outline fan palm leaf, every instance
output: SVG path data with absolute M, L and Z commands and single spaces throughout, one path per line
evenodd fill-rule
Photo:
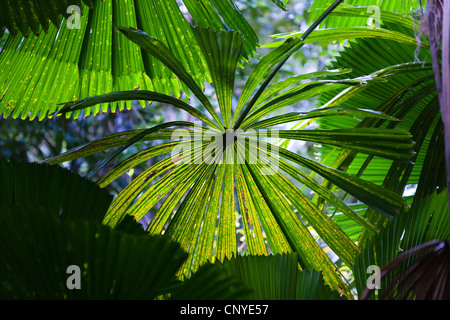
M 5 19 L 1 19 L 0 31 L 7 25 L 10 34 L 0 55 L 0 113 L 5 117 L 28 119 L 42 119 L 53 116 L 60 108 L 59 103 L 111 92 L 140 89 L 178 96 L 183 92 L 190 96 L 188 88 L 161 62 L 115 31 L 116 26 L 138 27 L 158 39 L 170 49 L 200 87 L 211 80 L 205 60 L 189 24 L 176 1 L 149 1 L 145 0 L 125 1 L 112 0 L 75 2 L 70 4 L 79 6 L 83 13 L 79 18 L 79 28 L 68 27 L 67 1 L 8 1 L 2 2 L 1 12 Z M 258 40 L 253 30 L 232 1 L 184 1 L 194 23 L 216 30 L 239 30 L 243 36 L 243 49 L 239 60 L 249 60 L 256 51 Z M 114 112 L 131 108 L 131 101 L 125 101 L 108 108 L 108 104 L 98 105 L 83 110 L 85 116 L 109 111 Z M 142 107 L 152 100 L 141 100 Z M 27 32 L 29 25 L 33 30 L 34 35 Z M 71 115 L 76 118 L 80 116 L 80 111 Z M 19 29 L 25 37 L 18 36 Z M 54 24 L 44 23 L 50 19 Z M 66 16 L 62 20 L 60 14 Z
M 417 284 L 417 291 L 413 288 L 407 286 L 413 282 L 405 280 L 414 274 L 414 268 L 418 272 L 424 272 L 428 276 L 442 277 L 439 285 L 447 286 L 446 273 L 438 269 L 440 262 L 448 263 L 448 251 L 445 244 L 449 236 L 448 203 L 447 190 L 443 189 L 438 192 L 434 192 L 419 200 L 415 200 L 408 214 L 400 215 L 386 225 L 378 236 L 368 242 L 356 261 L 354 269 L 357 290 L 361 298 L 375 299 L 375 295 L 368 296 L 372 290 L 367 290 L 366 280 L 369 276 L 366 272 L 371 265 L 379 266 L 383 272 L 378 294 L 379 298 L 394 299 L 404 299 L 403 293 L 399 291 L 397 296 L 392 288 L 398 285 L 402 286 L 398 280 L 403 277 L 404 281 L 404 287 L 409 293 L 412 288 L 412 295 L 405 298 L 420 299 L 431 299 L 433 296 L 425 296 L 429 290 L 422 290 L 424 286 Z M 437 283 L 432 283 L 429 278 L 424 279 L 430 286 L 430 292 L 439 287 Z M 448 299 L 448 296 L 436 296 L 432 299 L 440 298 Z M 421 255 L 422 252 L 428 252 L 428 256 Z M 444 244 L 443 249 L 439 246 Z M 425 263 L 432 263 L 430 266 Z M 420 250 L 421 247 L 426 251 Z
M 175 280 L 176 273 L 188 256 L 179 244 L 164 236 L 150 236 L 134 220 L 127 217 L 113 229 L 101 224 L 113 196 L 92 182 L 58 166 L 39 165 L 32 163 L 19 163 L 0 160 L 0 183 L 2 187 L 0 214 L 1 227 L 0 246 L 1 269 L 0 282 L 0 296 L 4 299 L 152 299 L 169 293 L 182 298 L 183 292 L 191 292 L 211 285 L 215 290 L 200 293 L 203 299 L 236 299 L 248 294 L 249 288 L 217 266 L 205 264 L 195 274 L 195 279 L 186 279 L 182 282 Z M 77 287 L 72 289 L 68 284 L 73 284 L 71 277 L 74 267 L 80 271 Z M 40 183 L 40 189 L 33 188 Z
M 425 174 L 424 160 L 440 149 L 430 149 L 429 145 L 441 121 L 433 70 L 429 59 L 427 39 L 423 37 L 420 43 L 408 43 L 402 40 L 403 36 L 397 39 L 379 38 L 362 38 L 353 40 L 336 58 L 330 65 L 330 69 L 351 69 L 352 72 L 329 78 L 342 80 L 346 77 L 364 77 L 370 74 L 388 75 L 385 82 L 375 82 L 367 86 L 332 90 L 320 94 L 319 104 L 323 109 L 344 107 L 356 109 L 361 108 L 381 112 L 386 115 L 400 119 L 400 122 L 387 121 L 381 118 L 366 118 L 362 122 L 348 116 L 337 122 L 335 117 L 325 117 L 316 119 L 321 129 L 332 130 L 348 128 L 370 128 L 377 127 L 404 129 L 411 133 L 415 142 L 413 163 L 406 163 L 393 159 L 384 159 L 373 154 L 368 155 L 344 148 L 334 148 L 325 144 L 320 144 L 320 151 L 324 164 L 343 170 L 402 195 L 407 185 L 418 185 L 420 176 Z M 391 13 L 381 29 L 401 34 L 411 39 L 415 39 L 416 28 L 421 22 L 407 16 Z M 365 8 L 342 6 L 334 11 L 334 20 L 326 23 L 334 25 L 346 24 L 349 17 L 357 17 L 360 12 L 364 12 Z M 370 209 L 363 215 L 379 229 L 388 221 L 374 210 Z M 363 247 L 369 236 L 364 230 L 360 239 L 360 246 Z M 332 28 L 336 33 L 340 34 L 346 28 Z M 289 37 L 297 35 L 279 35 L 279 37 Z M 331 188 L 330 182 L 324 182 Z M 316 201 L 323 202 L 317 196 Z M 375 29 L 367 28 L 368 32 Z M 417 51 L 420 44 L 421 51 Z M 389 55 L 385 54 L 389 49 Z
M 290 254 L 276 255 L 267 257 L 259 256 L 250 256 L 238 257 L 231 259 L 225 259 L 221 264 L 230 276 L 233 276 L 239 279 L 248 287 L 254 290 L 243 298 L 245 299 L 252 300 L 337 300 L 341 298 L 338 292 L 332 290 L 324 284 L 321 273 L 316 271 L 299 271 L 297 254 Z M 312 293 L 311 288 L 314 288 Z
M 330 68 L 350 68 L 355 71 L 354 76 L 361 76 L 386 67 L 420 60 L 423 66 L 428 66 L 409 74 L 399 74 L 389 80 L 389 85 L 382 83 L 376 84 L 366 90 L 355 89 L 324 93 L 321 98 L 324 107 L 332 107 L 340 105 L 371 108 L 399 118 L 403 122 L 386 124 L 382 119 L 373 119 L 365 120 L 354 126 L 382 126 L 404 128 L 413 134 L 417 154 L 414 158 L 414 164 L 403 165 L 397 161 L 391 162 L 378 159 L 372 156 L 367 157 L 349 150 L 343 151 L 323 146 L 322 150 L 326 163 L 378 183 L 402 195 L 407 184 L 418 185 L 408 214 L 402 214 L 389 221 L 382 217 L 370 208 L 362 215 L 383 231 L 372 239 L 367 232 L 357 233 L 361 252 L 357 259 L 354 270 L 357 286 L 362 298 L 367 298 L 370 291 L 366 286 L 368 266 L 383 266 L 382 273 L 381 292 L 377 297 L 381 299 L 448 299 L 448 282 L 446 270 L 448 263 L 448 208 L 444 151 L 444 129 L 442 124 L 439 100 L 445 105 L 447 99 L 438 98 L 438 89 L 442 86 L 434 81 L 436 69 L 434 65 L 437 60 L 433 55 L 433 66 L 435 70 L 430 70 L 430 54 L 422 50 L 419 54 L 418 45 L 423 49 L 429 48 L 428 39 L 422 37 L 416 47 L 404 45 L 381 39 L 358 39 L 342 52 Z M 410 36 L 421 35 L 420 22 L 412 20 L 408 15 L 403 15 L 407 19 L 399 19 L 402 15 L 389 14 L 383 13 L 383 28 L 398 31 Z M 365 23 L 357 15 L 358 11 L 367 18 L 368 8 L 344 7 L 339 8 L 333 12 L 335 16 L 326 21 L 327 26 L 338 26 Z M 322 128 L 332 129 L 346 127 L 350 124 L 333 122 L 331 118 L 318 119 Z M 364 63 L 356 62 L 355 56 L 364 58 Z M 384 53 L 385 47 L 389 49 L 389 56 Z M 348 232 L 354 232 L 355 228 L 351 227 Z
M 4 31 L 6 27 L 15 38 L 19 32 L 26 37 L 30 36 L 30 31 L 36 35 L 38 35 L 41 31 L 48 32 L 51 22 L 58 28 L 61 26 L 61 15 L 69 18 L 71 11 L 67 9 L 72 5 L 81 8 L 82 2 L 86 5 L 91 8 L 93 7 L 93 0 L 57 1 L 53 0 L 47 1 L 25 0 L 14 1 L 6 0 L 1 3 L 0 7 L 2 15 L 2 17 L 0 24 L 1 35 Z
M 238 254 L 236 226 L 237 221 L 242 224 L 247 253 L 253 255 L 280 254 L 290 252 L 298 252 L 301 269 L 322 270 L 325 282 L 334 290 L 351 298 L 349 290 L 339 274 L 335 272 L 336 267 L 315 239 L 315 233 L 347 264 L 352 266 L 359 250 L 335 222 L 331 219 L 299 189 L 298 181 L 307 182 L 310 188 L 320 194 L 328 194 L 318 181 L 304 177 L 303 169 L 312 170 L 357 197 L 361 197 L 365 203 L 388 216 L 396 215 L 406 208 L 402 197 L 374 184 L 300 156 L 271 142 L 270 137 L 278 131 L 243 131 L 244 126 L 250 127 L 284 105 L 316 95 L 318 87 L 330 85 L 333 89 L 366 85 L 378 77 L 316 83 L 296 88 L 297 83 L 288 80 L 282 89 L 278 83 L 273 89 L 269 82 L 288 58 L 305 43 L 300 39 L 290 39 L 261 59 L 250 77 L 234 112 L 230 104 L 236 63 L 244 44 L 236 31 L 216 32 L 209 29 L 195 29 L 194 32 L 205 57 L 217 92 L 217 99 L 222 119 L 211 111 L 209 116 L 214 126 L 203 123 L 169 123 L 165 126 L 107 137 L 48 161 L 53 164 L 119 146 L 109 159 L 134 142 L 151 138 L 153 134 L 163 135 L 171 125 L 178 125 L 178 130 L 172 130 L 172 140 L 182 138 L 178 148 L 167 157 L 154 164 L 129 184 L 113 201 L 103 223 L 116 226 L 128 214 L 138 221 L 150 214 L 151 220 L 147 227 L 149 233 L 170 235 L 191 255 L 183 267 L 184 275 L 196 270 L 206 261 L 226 259 Z M 371 153 L 384 148 L 388 157 L 413 158 L 411 136 L 403 130 L 371 131 L 372 136 L 380 135 L 386 143 L 369 146 L 364 141 L 363 130 L 356 129 L 353 138 L 346 138 L 337 131 L 313 131 L 281 132 L 285 137 L 330 143 L 349 148 L 365 145 L 360 151 Z M 98 182 L 103 187 L 138 163 L 169 151 L 170 142 L 157 148 L 153 147 L 131 157 Z M 160 46 L 149 45 L 158 41 L 134 28 L 118 28 L 122 33 L 149 53 L 157 55 Z M 71 112 L 97 102 L 114 100 L 110 94 L 67 103 L 61 112 Z M 378 232 L 375 228 L 343 203 L 334 198 L 334 203 L 370 232 Z M 177 75 L 186 74 L 183 67 L 161 57 L 162 61 Z M 354 110 L 360 116 L 397 120 L 381 113 Z M 329 112 L 340 117 L 353 117 L 353 113 Z M 206 109 L 213 103 L 205 100 L 199 92 L 200 100 Z M 278 104 L 271 102 L 271 96 L 284 88 L 285 92 L 276 95 L 274 99 Z M 392 145 L 404 143 L 405 148 L 391 149 Z M 186 77 L 188 86 L 194 88 L 195 84 Z M 266 101 L 259 100 L 263 94 Z M 317 112 L 308 116 L 317 117 Z M 264 95 L 266 89 L 272 93 Z M 241 218 L 237 219 L 237 211 Z

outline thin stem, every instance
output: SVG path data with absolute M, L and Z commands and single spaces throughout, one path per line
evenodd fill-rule
M 314 22 L 302 36 L 300 40 L 305 41 L 308 36 L 315 30 L 317 26 L 319 26 L 328 15 L 338 6 L 344 1 L 342 0 L 337 0 Z

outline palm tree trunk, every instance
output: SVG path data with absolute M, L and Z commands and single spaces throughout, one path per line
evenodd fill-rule
M 443 14 L 443 18 L 442 61 L 442 92 L 441 94 L 442 100 L 440 101 L 442 118 L 444 122 L 446 158 L 447 178 L 447 186 L 449 198 L 450 201 L 450 1 L 444 1 Z M 449 215 L 449 224 L 450 222 L 450 213 Z
M 450 202 L 450 1 L 432 0 L 427 3 L 428 26 L 430 37 L 430 43 L 437 89 L 440 103 L 440 107 L 442 119 L 444 126 L 445 158 L 447 173 L 447 189 Z M 449 224 L 450 222 L 450 205 L 449 207 Z M 441 54 L 442 65 L 439 64 Z

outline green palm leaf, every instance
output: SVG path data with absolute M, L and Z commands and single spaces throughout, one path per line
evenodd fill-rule
M 212 265 L 206 265 L 196 273 L 194 278 L 186 280 L 171 289 L 177 270 L 183 263 L 187 256 L 180 246 L 166 237 L 130 234 L 111 229 L 101 224 L 85 220 L 60 221 L 53 211 L 31 206 L 3 207 L 0 211 L 1 231 L 0 256 L 3 262 L 0 268 L 1 276 L 0 296 L 5 299 L 154 299 L 163 294 L 174 292 L 176 298 L 182 292 L 195 290 L 200 287 L 212 286 L 216 291 L 196 293 L 203 299 L 234 299 L 242 297 L 248 290 L 236 279 L 228 276 L 220 269 Z M 78 289 L 69 288 L 71 272 L 69 266 L 80 267 L 80 280 Z
M 7 188 L 1 195 L 0 219 L 1 223 L 0 242 L 0 296 L 4 299 L 154 299 L 169 292 L 179 297 L 183 292 L 197 291 L 202 299 L 234 299 L 242 297 L 249 291 L 238 280 L 227 275 L 225 271 L 211 264 L 204 265 L 193 278 L 174 281 L 177 272 L 188 256 L 181 246 L 166 237 L 149 235 L 134 220 L 127 217 L 114 230 L 100 223 L 112 198 L 106 191 L 76 174 L 56 166 L 0 161 L 0 183 Z M 78 287 L 74 289 L 67 284 L 72 284 L 70 266 L 80 268 Z M 198 287 L 212 286 L 216 290 L 199 293 Z M 26 194 L 19 190 L 30 190 Z M 72 201 L 79 198 L 85 201 Z
M 305 44 L 299 39 L 291 39 L 293 40 L 286 41 L 279 47 L 261 58 L 254 71 L 250 74 L 248 79 L 245 84 L 236 107 L 233 119 L 233 125 L 238 119 L 238 117 L 245 105 L 252 103 L 250 107 L 251 109 L 258 99 L 249 100 L 260 83 L 274 70 L 277 71 L 276 66 L 283 62 L 283 60 L 287 59 L 296 51 Z M 261 95 L 263 90 L 259 91 Z
M 249 78 L 233 116 L 231 100 L 235 69 L 242 47 L 239 34 L 235 32 L 217 32 L 207 29 L 193 29 L 205 57 L 215 86 L 223 122 L 217 121 L 218 115 L 207 107 L 213 104 L 207 101 L 184 69 L 164 47 L 164 54 L 158 53 L 159 43 L 140 31 L 128 28 L 119 28 L 123 33 L 157 57 L 195 92 L 218 125 L 223 125 L 219 132 L 213 126 L 204 128 L 200 125 L 190 124 L 191 130 L 170 131 L 183 138 L 183 153 L 174 154 L 170 143 L 143 151 L 127 160 L 98 182 L 103 187 L 135 165 L 156 155 L 171 154 L 153 165 L 130 183 L 113 201 L 103 222 L 113 227 L 129 214 L 139 221 L 145 216 L 152 216 L 147 229 L 151 234 L 171 235 L 190 255 L 180 274 L 189 275 L 207 261 L 229 259 L 237 254 L 236 213 L 240 213 L 247 253 L 251 255 L 262 255 L 292 252 L 298 252 L 302 268 L 322 270 L 326 284 L 350 297 L 350 292 L 331 261 L 310 232 L 316 233 L 347 265 L 352 265 L 359 251 L 357 247 L 335 223 L 293 183 L 270 165 L 279 158 L 290 162 L 282 162 L 283 168 L 298 176 L 299 167 L 312 170 L 338 185 L 386 215 L 395 215 L 406 207 L 403 199 L 395 194 L 366 181 L 299 156 L 282 148 L 277 153 L 277 148 L 260 137 L 237 133 L 245 126 L 249 127 L 275 110 L 258 106 L 257 101 L 273 98 L 288 104 L 293 102 L 289 99 L 291 92 L 295 92 L 296 80 L 270 86 L 271 79 L 289 57 L 304 44 L 302 40 L 289 40 L 263 58 Z M 110 159 L 135 142 L 171 132 L 158 127 L 108 137 L 49 161 L 57 163 L 102 150 L 117 148 L 108 159 Z M 410 134 L 405 132 L 382 129 L 367 131 L 368 135 L 383 137 L 372 151 L 383 147 L 393 157 L 405 159 L 412 157 Z M 336 142 L 344 136 L 337 132 L 313 131 L 281 132 L 282 137 L 334 143 L 329 134 L 333 135 Z M 354 135 L 338 145 L 361 151 L 367 144 L 367 139 L 354 130 Z M 333 202 L 347 214 L 373 233 L 377 231 L 372 225 L 334 197 Z M 67 107 L 82 108 L 111 99 L 111 96 L 101 96 L 71 103 Z M 363 79 L 349 79 L 331 84 L 330 90 L 350 86 L 357 86 L 377 77 Z M 189 112 L 206 123 L 210 123 L 192 109 L 174 99 L 163 98 Z M 319 115 L 325 117 L 336 115 L 337 109 L 332 112 L 313 112 L 303 116 L 314 118 Z M 307 178 L 308 185 L 322 195 L 328 193 L 318 184 Z M 308 95 L 294 98 L 300 99 L 317 95 L 312 83 L 304 90 Z M 396 119 L 377 113 L 375 117 L 391 121 Z M 404 142 L 404 150 L 393 148 L 400 141 Z M 227 130 L 228 119 L 237 131 Z M 127 98 L 126 94 L 117 93 L 114 98 Z M 366 112 L 356 111 L 352 114 L 369 116 Z M 252 116 L 260 110 L 265 110 L 264 115 Z
M 332 115 L 341 116 L 347 116 L 352 117 L 360 120 L 368 117 L 371 118 L 381 118 L 386 120 L 395 121 L 400 121 L 393 117 L 387 115 L 381 112 L 377 112 L 372 110 L 352 108 L 352 107 L 339 106 L 337 107 L 326 107 L 306 112 L 294 113 L 296 112 L 289 113 L 259 121 L 245 127 L 247 129 L 257 129 L 264 128 L 286 123 L 310 119 L 315 119 Z
M 425 0 L 405 0 L 400 3 L 393 1 L 388 1 L 378 0 L 374 1 L 370 0 L 346 0 L 321 24 L 325 27 L 360 26 L 364 26 L 368 24 L 368 18 L 369 18 L 378 12 L 374 10 L 379 10 L 381 21 L 381 23 L 390 22 L 393 16 L 402 17 L 405 22 L 410 23 L 412 13 L 419 11 L 421 7 L 425 8 L 427 1 Z M 310 18 L 313 22 L 320 14 L 326 10 L 331 2 L 330 0 L 315 0 L 310 9 L 311 14 Z M 372 9 L 368 9 L 372 6 Z
M 434 192 L 425 198 L 415 201 L 409 213 L 397 217 L 386 226 L 377 237 L 368 242 L 366 246 L 362 251 L 355 264 L 354 270 L 357 290 L 360 295 L 366 287 L 366 280 L 368 276 L 366 272 L 367 268 L 371 265 L 382 267 L 386 265 L 403 252 L 416 247 L 421 244 L 438 239 L 447 240 L 449 235 L 448 204 L 447 189 L 440 192 Z M 394 275 L 391 275 L 381 282 L 380 296 L 392 281 Z M 416 260 L 412 257 L 404 262 L 406 263 L 399 269 L 405 270 Z M 429 272 L 435 272 L 430 268 Z M 372 294 L 371 299 L 376 298 Z
M 184 253 L 177 244 L 169 242 L 165 239 L 151 238 L 145 235 L 138 237 L 114 231 L 99 224 L 82 220 L 66 222 L 60 222 L 53 212 L 30 207 L 14 208 L 2 209 L 0 217 L 2 221 L 2 261 L 6 262 L 2 267 L 2 298 L 27 299 L 113 299 L 145 298 L 151 299 L 160 294 L 163 287 L 173 276 L 185 257 Z M 71 290 L 65 285 L 69 275 L 66 270 L 72 265 L 78 266 L 82 270 L 80 290 Z M 153 256 L 152 261 L 143 258 Z M 159 266 L 153 263 L 158 260 Z M 20 236 L 27 233 L 27 237 Z
M 329 147 L 323 144 L 321 148 L 324 163 L 348 172 L 383 186 L 401 195 L 408 184 L 413 185 L 418 183 L 420 176 L 424 174 L 424 161 L 427 155 L 427 149 L 440 121 L 439 107 L 433 73 L 426 61 L 427 54 L 426 50 L 419 52 L 417 58 L 417 47 L 389 40 L 375 39 L 361 39 L 354 42 L 340 54 L 332 64 L 331 68 L 351 68 L 353 72 L 345 76 L 363 76 L 378 70 L 396 68 L 401 65 L 411 65 L 410 72 L 399 72 L 394 69 L 386 83 L 374 83 L 363 90 L 359 88 L 353 88 L 343 91 L 332 91 L 322 94 L 320 98 L 320 103 L 327 108 L 345 105 L 354 108 L 368 108 L 401 119 L 401 122 L 387 122 L 383 119 L 367 118 L 360 122 L 347 116 L 340 121 L 333 121 L 333 117 L 319 118 L 318 121 L 323 129 L 347 128 L 351 126 L 360 128 L 381 127 L 409 130 L 415 142 L 414 150 L 416 154 L 413 158 L 414 163 L 402 164 L 398 161 L 387 161 L 378 157 L 368 156 L 350 151 Z M 379 228 L 387 221 L 372 210 L 367 210 L 365 217 Z M 411 35 L 415 34 L 412 27 L 406 28 L 400 21 L 384 27 Z M 370 235 L 364 233 L 360 240 L 362 247 Z M 424 61 L 419 68 L 414 68 L 414 63 L 418 59 Z M 364 63 L 356 62 L 354 56 L 362 57 Z M 391 54 L 387 56 L 382 48 L 390 48 Z M 336 79 L 343 78 L 338 75 Z
M 223 123 L 225 128 L 231 127 L 231 120 L 232 98 L 234 90 L 235 71 L 239 60 L 243 43 L 242 38 L 239 32 L 222 32 L 217 35 L 212 35 L 207 29 L 195 28 L 194 33 L 205 57 L 208 64 L 208 68 L 210 72 L 217 96 L 218 102 L 223 118 Z
M 308 37 L 306 44 L 318 42 L 324 42 L 340 40 L 363 38 L 376 38 L 392 40 L 407 44 L 416 44 L 417 40 L 413 37 L 407 36 L 400 32 L 380 28 L 360 27 L 340 27 L 342 28 L 323 29 L 317 30 Z M 300 32 L 296 32 L 294 33 L 274 35 L 274 37 L 283 39 L 296 38 L 300 38 L 304 36 L 304 33 Z M 285 41 L 278 41 L 264 46 L 265 47 L 276 47 Z
M 86 97 L 106 94 L 112 92 L 142 89 L 179 97 L 182 91 L 189 95 L 186 79 L 181 79 L 155 57 L 140 48 L 115 31 L 116 26 L 138 27 L 157 39 L 161 46 L 167 46 L 198 87 L 203 88 L 205 81 L 211 82 L 207 64 L 188 22 L 181 12 L 176 0 L 150 2 L 146 0 L 139 0 L 126 2 L 115 0 L 75 2 L 70 4 L 80 6 L 83 12 L 78 28 L 68 28 L 67 20 L 59 18 L 61 13 L 68 19 L 66 11 L 70 3 L 52 0 L 38 3 L 34 0 L 21 1 L 7 1 L 2 4 L 2 23 L 6 23 L 11 33 L 0 55 L 0 113 L 5 117 L 39 119 L 50 117 L 62 107 L 57 104 Z M 254 32 L 232 1 L 211 1 L 202 2 L 184 1 L 195 23 L 217 31 L 233 29 L 243 33 L 243 47 L 241 59 L 247 60 L 252 57 L 258 44 L 258 40 Z M 131 101 L 125 101 L 111 106 L 107 103 L 87 108 L 83 112 L 85 116 L 109 111 L 114 112 L 131 108 Z M 20 29 L 26 35 L 30 24 L 35 32 L 24 39 L 16 35 Z M 78 118 L 82 113 L 78 111 L 68 115 Z M 46 24 L 50 18 L 55 25 Z M 141 101 L 144 107 L 147 101 Z M 0 25 L 1 31 L 5 25 Z
M 285 10 L 285 6 L 289 0 L 272 0 L 272 2 L 273 2 L 279 7 L 284 10 Z
M 64 1 L 50 0 L 48 1 L 24 0 L 15 1 L 7 0 L 1 3 L 0 6 L 1 15 L 0 30 L 7 29 L 15 38 L 19 32 L 24 36 L 28 37 L 30 33 L 30 28 L 32 33 L 38 35 L 41 31 L 48 32 L 50 26 L 50 22 L 59 28 L 61 22 L 60 15 L 67 17 L 70 15 L 68 8 L 71 4 L 80 7 L 82 6 L 82 0 L 69 1 Z M 83 0 L 84 3 L 91 8 L 93 7 L 93 0 Z
M 251 288 L 253 292 L 244 297 L 248 300 L 337 300 L 342 298 L 339 293 L 332 290 L 324 284 L 322 276 L 320 272 L 310 271 L 298 271 L 298 258 L 296 254 L 285 254 L 266 257 L 258 256 L 251 256 L 239 257 L 232 259 L 226 259 L 222 264 L 224 269 L 226 269 L 228 274 L 236 277 L 242 281 L 247 287 Z
M 2 185 L 2 191 L 0 194 L 0 200 L 1 206 L 27 205 L 46 208 L 58 213 L 64 218 L 71 219 L 80 219 L 87 218 L 94 221 L 101 222 L 103 219 L 113 198 L 109 193 L 89 181 L 62 168 L 55 166 L 10 162 L 0 158 L 0 185 Z M 80 202 L 78 199 L 84 199 Z

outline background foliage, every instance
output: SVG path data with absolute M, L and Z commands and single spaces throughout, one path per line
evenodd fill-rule
M 233 195 L 222 194 L 222 207 L 236 207 L 237 218 L 220 222 L 234 227 L 219 226 L 217 245 L 227 246 L 221 236 L 232 235 L 236 223 L 238 254 L 264 254 L 248 235 L 259 233 L 250 221 L 255 218 L 266 220 L 275 215 L 289 248 L 297 252 L 277 248 L 276 255 L 266 260 L 253 257 L 232 259 L 226 254 L 217 256 L 228 274 L 216 264 L 209 275 L 226 283 L 237 280 L 253 288 L 265 284 L 246 298 L 307 298 L 302 291 L 308 286 L 317 288 L 315 298 L 338 298 L 337 294 L 322 287 L 322 280 L 348 298 L 364 291 L 368 265 L 385 265 L 404 251 L 430 240 L 448 238 L 448 207 L 443 154 L 443 132 L 428 41 L 420 28 L 425 1 L 369 1 L 361 2 L 345 1 L 319 26 L 323 28 L 309 35 L 305 47 L 295 53 L 275 76 L 273 83 L 256 103 L 256 110 L 242 122 L 243 126 L 261 128 L 280 124 L 282 156 L 291 163 L 282 162 L 283 175 L 263 179 L 247 167 L 235 166 L 234 176 L 222 169 L 224 189 L 232 186 Z M 144 109 L 129 101 L 110 104 L 78 101 L 65 118 L 45 119 L 63 106 L 54 104 L 113 91 L 153 90 L 175 96 L 184 105 L 206 112 L 211 101 L 224 119 L 228 118 L 227 96 L 219 84 L 227 84 L 221 65 L 204 53 L 226 42 L 212 31 L 230 28 L 243 33 L 242 51 L 236 51 L 238 68 L 229 102 L 242 108 L 240 97 L 249 97 L 247 86 L 262 78 L 257 67 L 276 60 L 274 53 L 305 39 L 303 31 L 329 7 L 328 1 L 288 2 L 288 12 L 281 1 L 272 1 L 280 7 L 268 5 L 269 1 L 225 2 L 212 1 L 216 9 L 196 6 L 194 1 L 171 2 L 149 6 L 147 2 L 137 1 L 127 5 L 118 1 L 84 3 L 84 37 L 76 39 L 74 31 L 56 31 L 58 26 L 30 24 L 33 34 L 44 28 L 48 33 L 23 39 L 10 37 L 0 43 L 4 48 L 0 61 L 3 70 L 0 109 L 8 119 L 1 119 L 2 131 L 1 152 L 4 157 L 34 162 L 50 158 L 50 163 L 64 162 L 69 169 L 83 174 L 94 172 L 90 177 L 116 197 L 105 216 L 110 219 L 130 187 L 140 191 L 157 170 L 165 169 L 158 140 L 167 138 L 171 130 L 164 131 L 168 124 L 190 125 L 196 114 L 187 117 L 165 104 L 154 103 Z M 206 221 L 201 229 L 188 218 L 202 208 L 194 200 L 207 190 L 217 197 L 216 182 L 203 173 L 177 209 L 171 197 L 158 199 L 170 189 L 163 179 L 150 186 L 157 192 L 149 195 L 153 207 L 146 215 L 130 210 L 150 232 L 161 212 L 177 210 L 175 217 L 164 233 L 178 239 L 189 254 L 187 265 L 195 272 L 183 288 L 178 282 L 170 293 L 175 297 L 188 296 L 189 288 L 209 267 L 197 269 L 207 256 L 189 249 L 197 243 L 187 238 L 193 230 L 205 232 Z M 136 130 L 156 126 L 163 129 L 154 138 L 134 144 L 124 152 L 108 153 L 103 152 L 126 141 L 115 132 Z M 174 67 L 150 45 L 151 41 L 127 28 L 119 29 L 130 41 L 111 28 L 117 23 L 141 28 L 159 38 L 182 64 Z M 297 223 L 304 224 L 329 260 L 325 261 L 298 241 L 308 239 Z M 378 5 L 382 19 L 379 29 L 366 24 L 373 15 L 368 5 Z M 28 27 L 16 21 L 5 25 L 13 35 L 28 33 Z M 275 265 L 284 266 L 280 280 L 263 278 Z M 209 32 L 194 29 L 181 36 L 179 31 L 189 23 L 210 27 Z M 194 81 L 206 93 L 205 98 L 192 96 L 186 88 L 195 88 Z M 46 77 L 54 74 L 58 80 L 71 85 L 72 90 L 50 83 Z M 263 239 L 275 249 L 281 236 L 270 234 Z M 6 216 L 26 214 L 24 208 L 5 208 Z M 178 168 L 173 170 L 193 182 L 196 174 Z M 35 58 L 40 49 L 50 53 L 45 64 Z M 97 164 L 115 153 L 118 158 L 97 170 Z M 253 279 L 242 271 L 258 269 L 261 273 Z M 39 119 L 43 122 L 16 122 L 10 118 Z M 297 270 L 301 267 L 321 269 L 324 274 Z M 179 70 L 184 68 L 193 78 L 190 84 Z M 283 291 L 271 287 L 273 281 L 283 284 Z M 244 294 L 244 287 L 223 295 Z M 185 264 L 176 276 L 188 275 Z M 45 220 L 45 208 L 35 214 Z M 298 220 L 283 215 L 292 210 Z M 384 280 L 382 290 L 389 286 L 391 277 Z M 3 174 L 5 181 L 18 174 Z M 261 192 L 263 202 L 253 197 Z M 23 67 L 22 74 L 11 66 Z M 249 210 L 258 214 L 249 219 Z M 148 16 L 156 17 L 155 21 L 145 20 Z M 112 15 L 112 21 L 100 20 Z M 95 31 L 106 26 L 107 32 Z M 6 265 L 7 272 L 16 267 Z M 15 8 L 7 1 L 9 11 Z M 78 53 L 68 58 L 69 51 Z M 163 294 L 167 288 L 152 295 Z M 231 32 L 227 37 L 236 41 Z M 117 223 L 108 223 L 114 229 Z

